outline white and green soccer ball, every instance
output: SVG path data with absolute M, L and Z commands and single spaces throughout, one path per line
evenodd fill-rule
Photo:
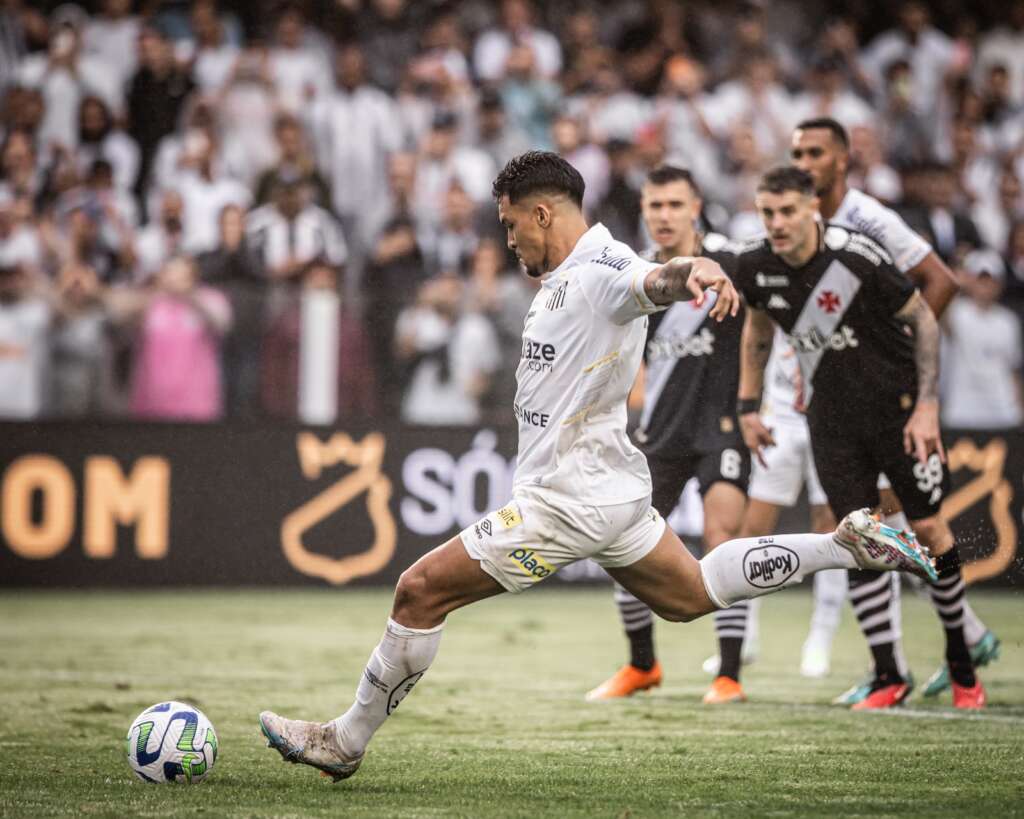
M 218 740 L 212 724 L 198 708 L 181 702 L 172 701 L 157 704 L 143 711 L 132 723 L 126 739 L 126 748 L 129 765 L 139 778 L 147 782 L 175 782 L 196 785 L 208 776 L 217 758 Z

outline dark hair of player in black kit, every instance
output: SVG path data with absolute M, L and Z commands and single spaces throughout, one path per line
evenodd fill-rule
M 698 198 L 702 198 L 702 194 L 700 189 L 690 171 L 673 165 L 664 164 L 658 166 L 649 172 L 646 180 L 648 184 L 659 186 L 668 184 L 678 181 L 684 181 L 689 185 L 693 192 Z
M 815 196 L 815 190 L 812 175 L 794 166 L 778 166 L 771 169 L 764 174 L 757 188 L 757 192 L 765 192 L 775 194 L 780 194 L 790 191 L 795 191 L 808 196 Z
M 830 117 L 820 117 L 803 120 L 799 123 L 794 130 L 828 130 L 832 135 L 835 141 L 844 147 L 844 149 L 849 149 L 849 138 L 846 129 L 836 120 Z
M 571 164 L 555 153 L 543 151 L 528 151 L 509 160 L 495 179 L 492 188 L 492 194 L 496 201 L 507 195 L 510 203 L 514 204 L 526 197 L 538 193 L 564 194 L 578 207 L 582 207 L 585 184 L 581 175 Z

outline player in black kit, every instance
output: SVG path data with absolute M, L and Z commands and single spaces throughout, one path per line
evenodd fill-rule
M 790 166 L 767 172 L 757 190 L 756 205 L 769 237 L 748 243 L 739 256 L 734 278 L 748 305 L 741 348 L 741 373 L 737 407 L 745 440 L 755 456 L 774 441 L 758 415 L 764 368 L 772 343 L 774 322 L 787 334 L 799 360 L 812 447 L 820 479 L 834 513 L 841 517 L 854 508 L 878 506 L 877 475 L 885 472 L 920 541 L 935 556 L 938 579 L 931 584 L 945 629 L 946 653 L 956 708 L 982 708 L 986 692 L 976 677 L 962 628 L 963 585 L 959 552 L 939 506 L 950 485 L 938 419 L 939 329 L 934 315 L 911 281 L 900 273 L 885 250 L 864 234 L 820 221 L 812 176 Z M 872 646 L 877 674 L 872 693 L 899 700 L 899 688 L 906 686 L 891 652 Z M 867 699 L 853 708 L 871 707 Z
M 688 479 L 697 477 L 703 501 L 705 521 L 704 540 L 707 550 L 739 534 L 751 464 L 735 417 L 735 396 L 738 383 L 741 318 L 730 318 L 720 323 L 710 317 L 710 302 L 697 309 L 690 303 L 674 305 L 650 317 L 645 355 L 643 411 L 636 439 L 647 458 L 653 481 L 652 504 L 665 518 L 672 512 Z M 644 224 L 657 245 L 641 255 L 652 261 L 664 261 L 677 256 L 707 256 L 718 262 L 727 273 L 734 264 L 736 247 L 719 234 L 701 235 L 695 227 L 701 211 L 701 194 L 689 172 L 669 165 L 652 170 L 642 190 Z M 631 661 L 586 696 L 591 700 L 620 697 L 661 684 L 662 669 L 654 654 L 652 610 L 617 584 L 614 596 L 630 643 Z M 744 698 L 738 682 L 743 629 L 749 604 L 745 601 L 714 613 L 722 660 L 719 675 L 704 701 L 712 704 Z

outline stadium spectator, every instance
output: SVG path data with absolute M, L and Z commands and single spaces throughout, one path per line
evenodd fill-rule
M 624 242 L 636 247 L 639 241 L 641 200 L 638 178 L 642 179 L 642 172 L 638 171 L 634 147 L 630 143 L 619 140 L 610 140 L 607 146 L 609 161 L 609 173 L 607 189 L 604 197 L 597 206 L 594 213 L 594 219 L 604 225 Z
M 136 233 L 133 247 L 134 269 L 133 279 L 138 283 L 146 283 L 162 268 L 169 259 L 183 252 L 184 225 L 183 218 L 184 205 L 181 195 L 177 190 L 170 189 L 161 193 L 159 200 L 159 209 L 150 222 Z
M 552 126 L 552 140 L 555 152 L 562 156 L 579 171 L 585 182 L 584 203 L 585 212 L 592 213 L 597 205 L 603 198 L 608 189 L 609 163 L 605 151 L 586 139 L 580 121 L 575 117 L 563 113 L 556 118 Z
M 904 0 L 898 8 L 898 26 L 878 35 L 863 52 L 862 62 L 868 75 L 877 86 L 881 86 L 887 69 L 896 61 L 905 61 L 909 67 L 910 99 L 914 112 L 929 118 L 935 114 L 946 77 L 965 68 L 952 40 L 944 33 L 931 25 L 928 6 L 921 0 Z
M 232 322 L 230 306 L 223 294 L 199 283 L 195 261 L 186 256 L 178 256 L 171 259 L 157 274 L 154 288 L 140 295 L 129 317 L 138 322 L 131 390 L 131 414 L 137 419 L 211 421 L 219 419 L 223 411 L 220 341 Z
M 503 104 L 509 124 L 525 134 L 533 147 L 549 147 L 551 122 L 561 103 L 561 91 L 557 83 L 537 71 L 535 54 L 527 45 L 516 45 L 510 50 L 499 86 Z
M 276 22 L 274 42 L 267 56 L 267 74 L 274 88 L 277 104 L 284 110 L 295 113 L 327 95 L 331 89 L 330 66 L 319 49 L 309 44 L 306 37 L 306 20 L 300 4 L 286 4 L 281 10 Z
M 932 163 L 920 169 L 922 180 L 920 189 L 921 199 L 920 203 L 905 210 L 903 214 L 909 226 L 924 237 L 932 246 L 940 257 L 949 264 L 962 254 L 981 245 L 981 239 L 977 229 L 964 207 L 957 206 L 957 183 L 954 168 L 940 163 Z
M 876 109 L 879 113 L 878 119 L 881 138 L 889 159 L 894 165 L 903 166 L 926 161 L 934 155 L 933 134 L 929 126 L 929 120 L 915 109 L 911 64 L 905 60 L 895 60 L 884 69 L 884 81 L 878 94 Z
M 11 269 L 19 266 L 30 272 L 38 272 L 43 268 L 44 248 L 37 229 L 30 219 L 26 218 L 24 214 L 19 215 L 18 203 L 12 191 L 5 186 L 0 186 L 0 268 Z M 31 210 L 28 206 L 21 210 Z
M 231 305 L 232 325 L 223 342 L 223 358 L 225 378 L 227 415 L 233 418 L 253 418 L 260 414 L 260 394 L 261 348 L 267 304 L 267 283 L 263 266 L 258 254 L 250 244 L 245 232 L 246 214 L 240 206 L 229 204 L 222 209 L 218 221 L 219 242 L 215 249 L 199 254 L 196 260 L 201 280 L 223 292 Z
M 529 51 L 531 66 L 535 66 L 538 77 L 551 80 L 560 72 L 562 63 L 561 47 L 556 37 L 550 32 L 533 25 L 534 10 L 528 0 L 503 0 L 500 11 L 501 26 L 484 31 L 478 38 L 473 50 L 473 62 L 476 74 L 482 81 L 493 82 L 500 80 L 510 69 L 509 63 L 514 59 L 525 61 L 524 56 L 512 57 L 518 45 L 524 47 Z
M 493 176 L 494 168 L 486 154 L 474 147 L 458 145 L 456 132 L 457 120 L 453 113 L 441 110 L 435 117 L 431 129 L 423 143 L 417 163 L 414 202 L 414 215 L 421 228 L 428 231 L 436 229 L 440 221 L 445 197 L 453 182 L 457 182 L 474 203 L 481 204 L 490 200 L 490 180 Z
M 967 429 L 1018 429 L 1024 422 L 1024 383 L 1021 372 L 1023 359 L 1021 320 L 1012 310 L 998 303 L 1003 287 L 1005 272 L 1003 260 L 998 253 L 990 250 L 977 250 L 968 253 L 962 265 L 961 278 L 962 293 L 950 306 L 943 318 L 945 333 L 943 363 L 942 420 L 947 427 Z
M 404 0 L 370 0 L 357 21 L 360 41 L 363 45 L 367 57 L 368 73 L 373 83 L 391 94 L 397 89 L 402 68 L 410 62 L 416 54 L 418 42 L 424 15 L 417 14 L 417 4 L 412 4 Z
M 42 417 L 48 408 L 48 383 L 50 371 L 50 343 L 49 332 L 52 319 L 52 309 L 42 290 L 42 282 L 38 275 L 33 275 L 21 264 L 0 267 L 0 419 L 27 420 Z
M 198 2 L 193 5 L 191 13 L 191 28 L 194 39 L 191 72 L 197 86 L 203 93 L 216 94 L 224 89 L 232 77 L 240 54 L 240 48 L 228 40 L 224 24 L 213 3 Z
M 841 63 L 833 58 L 821 58 L 811 66 L 807 76 L 806 86 L 807 90 L 797 95 L 793 101 L 794 109 L 793 118 L 798 121 L 820 117 L 829 117 L 843 123 L 848 130 L 869 125 L 875 116 L 869 105 L 850 88 Z
M 696 60 L 677 54 L 666 62 L 661 90 L 655 101 L 653 116 L 665 124 L 666 142 L 666 161 L 681 167 L 690 168 L 701 187 L 710 193 L 716 189 L 720 172 L 720 151 L 708 124 L 704 111 L 710 100 L 704 92 L 705 72 L 703 66 Z
M 1024 321 L 1024 220 L 1015 222 L 1010 230 L 1006 253 L 1006 257 L 1008 278 L 1006 290 L 1007 302 Z
M 39 89 L 44 100 L 45 111 L 37 138 L 42 147 L 72 150 L 78 143 L 78 112 L 81 99 L 88 94 L 99 95 L 112 110 L 120 111 L 124 101 L 123 92 L 118 79 L 101 60 L 82 53 L 81 26 L 85 20 L 84 12 L 76 6 L 66 5 L 60 8 L 51 22 L 51 31 L 47 51 L 28 55 L 22 60 L 17 79 L 22 86 Z
M 308 424 L 328 424 L 372 417 L 377 408 L 376 391 L 368 341 L 362 323 L 347 307 L 338 293 L 337 269 L 322 260 L 315 260 L 302 273 L 301 287 L 291 291 L 286 306 L 273 317 L 264 340 L 262 391 L 264 407 L 269 414 L 279 418 L 298 420 Z
M 200 129 L 192 129 L 186 133 L 182 142 L 182 151 L 178 165 L 178 176 L 175 186 L 181 195 L 184 205 L 184 246 L 187 252 L 197 254 L 214 248 L 217 244 L 217 228 L 219 215 L 225 206 L 232 204 L 247 208 L 251 201 L 251 195 L 247 187 L 222 171 L 223 165 L 219 160 L 218 148 L 209 131 Z
M 453 179 L 443 198 L 442 220 L 435 230 L 432 225 L 420 232 L 418 239 L 425 258 L 427 274 L 438 274 L 444 271 L 451 271 L 465 277 L 469 275 L 473 257 L 480 239 L 475 231 L 474 204 L 457 179 Z
M 898 202 L 902 196 L 902 186 L 899 174 L 893 167 L 886 162 L 883 150 L 877 131 L 870 125 L 850 129 L 850 187 L 862 190 L 890 205 Z
M 502 167 L 511 158 L 529 149 L 530 143 L 523 131 L 509 123 L 500 94 L 491 89 L 485 89 L 480 96 L 476 122 L 477 126 L 476 142 L 482 151 L 488 155 L 494 167 Z
M 347 261 L 347 249 L 344 238 L 333 216 L 327 211 L 311 203 L 310 191 L 299 175 L 283 173 L 279 178 L 270 203 L 253 210 L 247 218 L 246 231 L 250 246 L 258 256 L 267 277 L 272 282 L 281 282 L 298 278 L 313 259 L 322 259 L 338 269 Z
M 139 37 L 139 68 L 133 77 L 128 95 L 128 131 L 139 146 L 141 157 L 139 177 L 139 187 L 146 185 L 159 143 L 163 138 L 174 131 L 185 100 L 194 87 L 190 74 L 176 62 L 171 44 L 160 31 L 152 27 L 144 27 Z
M 401 416 L 404 422 L 420 425 L 477 425 L 482 419 L 482 401 L 500 364 L 500 349 L 496 333 L 488 320 L 475 310 L 463 310 L 464 284 L 458 276 L 449 274 L 432 278 L 420 288 L 416 304 L 402 312 L 398 318 L 395 341 L 398 359 L 404 363 L 407 374 Z
M 75 151 L 75 163 L 79 176 L 85 176 L 96 160 L 102 159 L 109 163 L 113 171 L 113 181 L 118 188 L 125 191 L 133 191 L 138 175 L 140 158 L 138 146 L 124 131 L 117 127 L 107 106 L 99 97 L 89 95 L 82 99 L 79 111 L 79 143 Z
M 257 204 L 261 205 L 269 203 L 274 187 L 283 176 L 298 175 L 313 194 L 313 202 L 322 208 L 331 208 L 330 190 L 325 180 L 318 171 L 301 121 L 295 116 L 288 114 L 281 114 L 276 119 L 274 125 L 274 134 L 277 150 L 277 162 L 261 174 L 255 188 L 255 199 Z
M 993 30 L 981 36 L 976 61 L 976 69 L 979 75 L 986 75 L 995 66 L 1002 66 L 1007 70 L 1011 98 L 1016 105 L 1024 105 L 1024 0 L 1014 0 L 1005 6 L 1005 14 L 1000 14 L 1001 19 Z
M 747 127 L 754 134 L 759 152 L 769 157 L 780 156 L 787 146 L 791 129 L 795 124 L 793 102 L 783 85 L 777 81 L 775 61 L 767 51 L 754 51 L 744 55 L 742 70 L 738 78 L 721 84 L 716 90 L 711 101 L 705 109 L 708 124 L 719 140 L 728 141 L 739 126 Z
M 364 250 L 358 240 L 365 236 L 364 214 L 381 212 L 387 189 L 387 156 L 403 147 L 403 135 L 395 128 L 396 114 L 394 102 L 383 92 L 367 83 L 365 54 L 358 44 L 348 43 L 338 48 L 335 65 L 337 86 L 333 94 L 311 106 L 311 126 L 320 169 L 331 186 L 333 211 L 341 220 L 344 233 L 353 240 L 353 251 L 361 257 Z
M 1003 167 L 998 186 L 998 195 L 994 197 L 987 197 L 975 203 L 971 211 L 971 215 L 977 226 L 984 245 L 991 248 L 1003 248 L 1007 247 L 1012 225 L 1024 218 L 1024 192 L 1020 181 L 1012 167 Z
M 85 24 L 82 33 L 83 53 L 98 60 L 116 83 L 120 94 L 124 94 L 138 66 L 138 55 L 137 42 L 141 26 L 140 18 L 132 13 L 132 0 L 102 0 L 98 14 Z
M 101 416 L 109 410 L 113 388 L 111 367 L 113 351 L 109 334 L 110 319 L 96 271 L 85 265 L 71 263 L 59 272 L 56 290 L 56 312 L 52 337 L 52 414 L 64 418 L 84 418 Z

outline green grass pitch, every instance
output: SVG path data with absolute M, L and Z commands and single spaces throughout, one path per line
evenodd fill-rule
M 376 737 L 356 778 L 334 785 L 303 766 L 287 765 L 261 741 L 255 716 L 264 707 L 300 718 L 327 719 L 346 709 L 365 659 L 382 630 L 390 599 L 386 591 L 37 592 L 0 594 L 0 815 L 32 817 L 67 815 L 109 816 L 584 817 L 739 816 L 1024 816 L 1024 607 L 1019 593 L 974 594 L 974 606 L 1003 640 L 1003 658 L 983 672 L 992 705 L 980 716 L 957 714 L 946 699 L 936 705 L 917 700 L 895 714 L 856 714 L 826 705 L 831 697 L 863 672 L 867 655 L 850 612 L 844 614 L 831 678 L 811 682 L 795 671 L 811 608 L 806 591 L 788 592 L 763 601 L 761 657 L 744 676 L 750 703 L 710 710 L 698 702 L 708 682 L 699 665 L 714 645 L 711 619 L 688 625 L 657 624 L 656 635 L 667 678 L 655 693 L 613 703 L 587 704 L 581 695 L 618 666 L 626 652 L 609 590 L 550 588 L 488 601 L 451 616 L 435 666 Z M 170 698 L 194 702 L 212 719 L 220 738 L 220 758 L 206 783 L 192 787 L 145 785 L 130 773 L 123 754 L 123 739 L 132 718 L 146 706 Z M 908 654 L 919 681 L 928 676 L 941 653 L 941 632 L 927 604 L 909 594 L 904 601 Z

